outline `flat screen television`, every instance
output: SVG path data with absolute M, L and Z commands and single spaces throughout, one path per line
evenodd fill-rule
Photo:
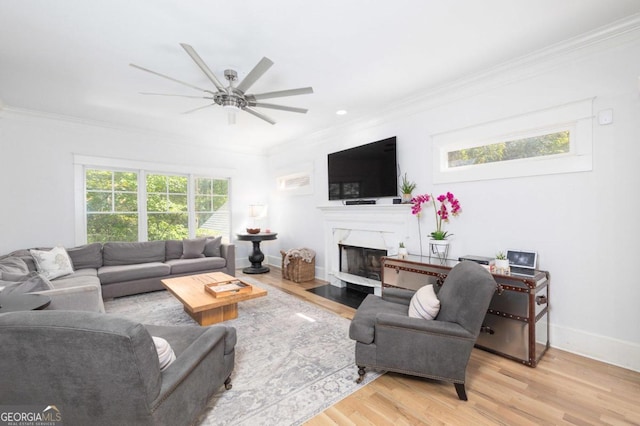
M 329 200 L 342 200 L 372 198 L 389 197 L 397 196 L 398 190 L 397 178 L 396 137 L 386 139 L 345 150 L 328 154 L 328 176 Z

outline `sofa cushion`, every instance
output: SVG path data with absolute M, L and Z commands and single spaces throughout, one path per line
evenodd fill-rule
M 74 269 L 97 268 L 103 266 L 102 244 L 98 243 L 93 243 L 77 247 L 67 249 L 67 252 L 73 264 Z
M 103 266 L 129 265 L 154 262 L 163 262 L 165 259 L 165 241 L 151 241 L 149 242 L 108 242 L 103 245 Z
M 206 238 L 200 238 L 198 239 L 187 239 L 183 240 L 183 251 L 182 258 L 185 259 L 201 258 L 206 256 L 203 253 L 205 248 Z
M 207 257 L 221 257 L 221 241 L 223 237 L 219 236 L 214 238 L 210 237 L 205 240 L 207 240 L 205 245 L 204 254 Z
M 9 256 L 2 259 L 0 259 L 0 280 L 11 281 L 18 281 L 20 278 L 28 276 L 30 272 L 28 267 L 26 263 L 22 258 Z
M 165 243 L 165 252 L 166 260 L 178 259 L 182 257 L 183 251 L 183 244 L 182 240 L 167 240 Z
M 69 256 L 63 247 L 55 247 L 50 250 L 41 250 L 33 249 L 29 250 L 34 259 L 38 272 L 45 275 L 45 278 L 52 279 L 73 273 L 73 267 Z
M 101 284 L 108 284 L 118 282 L 122 282 L 139 279 L 147 278 L 160 277 L 169 275 L 171 270 L 171 266 L 165 263 L 154 262 L 150 263 L 143 263 L 127 265 L 114 265 L 104 266 L 98 269 L 98 274 Z
M 38 291 L 50 290 L 54 288 L 51 282 L 42 274 L 32 272 L 31 275 L 26 276 L 22 280 L 14 282 L 6 281 L 0 281 L 0 287 L 3 287 L 0 293 L 2 296 L 22 294 Z
M 223 268 L 226 266 L 226 259 L 218 257 L 204 257 L 206 258 L 186 259 L 179 259 L 169 260 L 164 263 L 171 266 L 171 274 L 182 274 L 186 273 L 204 271 Z
M 80 269 L 69 275 L 52 280 L 50 281 L 54 288 L 58 289 L 61 288 L 69 288 L 87 285 L 92 285 L 100 287 L 100 281 L 97 276 L 97 269 Z

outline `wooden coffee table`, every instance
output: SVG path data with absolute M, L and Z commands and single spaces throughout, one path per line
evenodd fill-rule
M 267 291 L 251 284 L 252 290 L 251 292 L 216 298 L 207 292 L 204 287 L 206 283 L 223 282 L 237 278 L 221 272 L 214 272 L 166 279 L 162 280 L 163 285 L 184 305 L 184 310 L 199 324 L 205 326 L 236 318 L 238 314 L 238 302 L 265 296 L 267 295 Z

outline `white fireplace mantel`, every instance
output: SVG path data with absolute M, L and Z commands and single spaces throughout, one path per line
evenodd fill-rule
M 324 217 L 325 265 L 324 264 L 325 275 L 324 279 L 336 286 L 344 287 L 344 275 L 339 270 L 339 253 L 338 244 L 352 245 L 387 250 L 389 255 L 396 254 L 400 242 L 405 241 L 408 237 L 408 223 L 411 218 L 411 206 L 407 204 L 389 204 L 387 205 L 355 205 L 347 206 L 341 205 L 321 206 L 317 207 L 322 211 Z M 380 289 L 380 284 L 374 285 L 375 292 L 379 295 Z M 353 283 L 362 284 L 360 281 Z

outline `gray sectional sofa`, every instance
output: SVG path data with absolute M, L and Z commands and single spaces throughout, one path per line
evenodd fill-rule
M 188 240 L 174 240 L 143 242 L 121 242 L 95 243 L 66 249 L 73 266 L 73 273 L 48 281 L 49 287 L 36 287 L 30 292 L 49 295 L 52 301 L 47 309 L 82 310 L 98 312 L 104 312 L 103 300 L 123 296 L 164 289 L 161 280 L 172 277 L 217 271 L 235 275 L 235 246 L 231 244 L 223 244 L 220 237 Z M 15 251 L 5 256 L 0 257 L 0 286 L 4 283 L 5 287 L 23 273 L 24 279 L 37 274 L 37 267 L 29 249 Z
M 48 311 L 35 314 L 31 312 L 11 312 L 0 315 L 0 358 L 2 362 L 2 385 L 0 389 L 0 401 L 7 406 L 47 407 L 47 404 L 56 404 L 55 411 L 62 417 L 60 422 L 16 422 L 12 424 L 119 425 L 189 426 L 195 423 L 217 390 L 224 384 L 226 389 L 230 388 L 230 377 L 234 367 L 237 336 L 235 328 L 222 324 L 207 327 L 143 325 L 123 318 L 90 312 Z M 163 370 L 152 337 L 164 338 L 175 353 L 175 361 Z

